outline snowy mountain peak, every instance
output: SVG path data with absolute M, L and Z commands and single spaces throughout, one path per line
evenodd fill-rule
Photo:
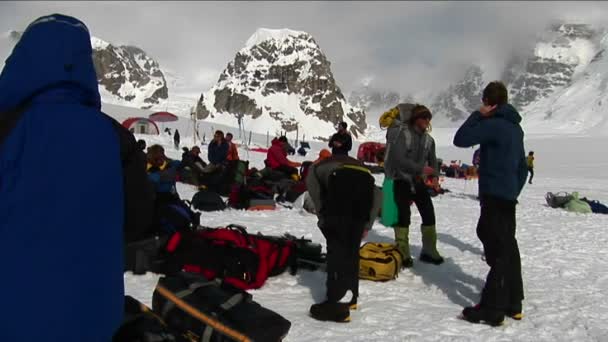
M 103 100 L 108 103 L 119 104 L 141 108 L 150 108 L 154 105 L 158 105 L 160 101 L 168 98 L 168 92 L 167 83 L 158 63 L 141 49 L 133 46 L 115 46 L 99 38 L 91 37 L 91 42 L 93 49 L 93 59 Z
M 290 38 L 296 38 L 301 39 L 305 37 L 311 37 L 305 32 L 301 31 L 297 31 L 285 28 L 281 29 L 275 29 L 259 28 L 247 41 L 245 45 L 245 49 L 248 49 L 267 41 L 273 41 L 277 44 L 281 44 Z
M 240 50 L 221 74 L 217 84 L 210 90 L 202 94 L 197 105 L 197 115 L 199 119 L 205 119 L 230 125 L 243 122 L 247 118 L 246 129 L 262 133 L 269 132 L 273 134 L 281 131 L 302 133 L 311 138 L 326 139 L 335 131 L 335 125 L 341 121 L 346 121 L 353 135 L 357 136 L 366 130 L 365 114 L 359 109 L 349 105 L 333 77 L 328 60 L 312 37 L 308 33 L 288 29 L 278 30 L 259 29 L 247 42 L 246 47 Z
M 92 36 L 91 37 L 91 42 L 93 50 L 102 50 L 107 48 L 110 44 L 107 42 L 99 38 Z
M 596 33 L 594 29 L 590 25 L 582 23 L 557 23 L 552 26 L 552 30 L 561 34 L 562 36 L 570 38 L 576 38 L 591 39 Z

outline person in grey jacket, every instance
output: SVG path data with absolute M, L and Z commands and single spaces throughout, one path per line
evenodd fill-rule
M 436 248 L 437 236 L 436 232 L 434 207 L 425 182 L 427 177 L 437 177 L 438 173 L 434 139 L 428 133 L 432 116 L 429 109 L 422 105 L 398 104 L 399 116 L 394 119 L 387 132 L 387 147 L 385 159 L 385 176 L 394 180 L 394 199 L 398 209 L 398 222 L 394 227 L 397 246 L 403 257 L 403 267 L 412 267 L 413 263 L 409 249 L 409 229 L 411 217 L 410 202 L 415 203 L 422 218 L 421 230 L 422 234 L 422 248 L 419 260 L 425 262 L 439 265 L 444 261 Z
M 312 200 L 318 216 L 318 226 L 326 239 L 327 243 L 327 298 L 324 302 L 312 305 L 310 309 L 310 315 L 317 320 L 343 322 L 348 322 L 350 318 L 350 309 L 356 309 L 358 295 L 359 247 L 366 230 L 376 218 L 381 198 L 375 195 L 375 180 L 367 168 L 359 161 L 345 155 L 335 155 L 311 166 L 306 181 L 307 189 Z M 349 290 L 352 295 L 350 301 L 346 298 Z

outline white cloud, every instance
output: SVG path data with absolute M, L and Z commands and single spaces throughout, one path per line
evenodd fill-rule
M 173 69 L 189 82 L 188 88 L 204 91 L 216 80 L 221 71 L 258 27 L 280 28 L 286 27 L 311 33 L 332 62 L 332 69 L 340 87 L 347 92 L 364 77 L 374 75 L 374 83 L 404 92 L 413 92 L 441 87 L 460 76 L 466 63 L 475 62 L 498 67 L 510 53 L 523 50 L 550 21 L 557 18 L 595 23 L 601 23 L 608 9 L 608 3 L 593 2 L 362 2 L 91 2 L 0 2 L 0 31 L 23 28 L 37 17 L 56 12 L 75 16 L 84 21 L 94 34 L 114 44 L 132 44 L 140 47 L 158 60 L 163 67 Z

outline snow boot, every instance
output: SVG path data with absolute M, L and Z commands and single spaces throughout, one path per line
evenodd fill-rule
M 427 226 L 421 225 L 422 241 L 423 244 L 419 259 L 424 262 L 433 264 L 437 265 L 441 264 L 445 261 L 438 252 L 436 248 L 437 237 L 436 230 L 434 225 Z
M 515 320 L 519 320 L 523 319 L 522 305 L 521 302 L 517 302 L 519 303 L 513 304 L 505 311 L 505 315 Z
M 395 241 L 397 245 L 397 248 L 401 254 L 403 259 L 401 267 L 402 269 L 407 268 L 411 268 L 413 265 L 413 261 L 410 255 L 409 244 L 409 227 L 394 227 L 395 235 Z
M 335 303 L 326 301 L 318 304 L 313 304 L 310 308 L 310 316 L 315 319 L 321 321 L 330 321 L 342 323 L 350 322 L 350 318 L 349 303 Z
M 499 326 L 503 324 L 504 320 L 504 313 L 505 312 L 489 308 L 485 308 L 478 304 L 478 305 L 471 307 L 466 307 L 462 312 L 462 319 L 472 323 L 478 323 L 483 322 L 492 326 Z

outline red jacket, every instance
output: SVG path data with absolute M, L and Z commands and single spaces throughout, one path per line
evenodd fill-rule
M 283 147 L 282 143 L 276 138 L 272 140 L 272 145 L 269 149 L 267 155 L 267 161 L 268 165 L 271 169 L 275 169 L 283 165 L 286 166 L 292 166 L 292 164 L 287 158 L 287 153 Z

